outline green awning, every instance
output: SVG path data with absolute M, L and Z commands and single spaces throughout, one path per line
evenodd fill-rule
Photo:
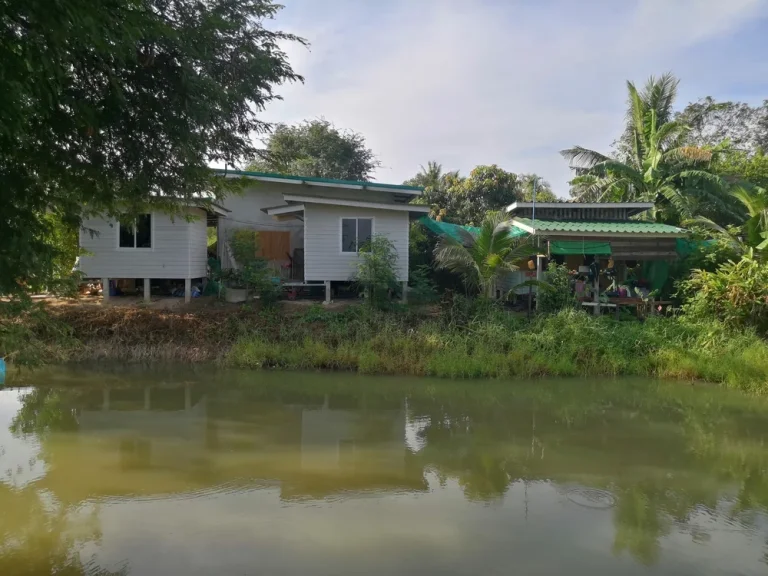
M 611 247 L 609 242 L 595 241 L 550 241 L 550 254 L 555 255 L 611 255 Z

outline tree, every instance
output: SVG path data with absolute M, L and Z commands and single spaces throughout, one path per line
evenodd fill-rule
M 537 252 L 528 240 L 521 240 L 510 235 L 511 225 L 500 212 L 488 214 L 480 227 L 479 233 L 475 236 L 462 230 L 463 242 L 458 241 L 449 236 L 442 236 L 434 251 L 436 268 L 447 270 L 460 275 L 467 289 L 471 291 L 478 291 L 486 298 L 492 297 L 495 284 L 502 274 L 519 269 L 515 263 Z
M 278 125 L 270 136 L 265 140 L 266 148 L 257 152 L 257 160 L 249 166 L 250 170 L 302 176 L 361 181 L 371 180 L 374 171 L 381 165 L 372 151 L 367 147 L 363 135 L 350 131 L 340 131 L 331 123 L 324 119 L 317 119 L 290 126 L 283 124 Z
M 0 94 L 0 179 L 3 183 L 3 208 L 0 212 L 0 293 L 16 293 L 47 282 L 59 251 L 47 241 L 51 228 L 45 217 L 49 213 L 69 226 L 78 226 L 85 215 L 99 213 L 112 218 L 122 211 L 137 212 L 150 203 L 172 211 L 183 200 L 219 197 L 242 185 L 234 179 L 213 178 L 208 165 L 212 162 L 233 166 L 254 155 L 251 134 L 264 132 L 268 127 L 256 114 L 277 97 L 274 85 L 302 79 L 292 70 L 278 44 L 285 41 L 304 41 L 292 35 L 266 28 L 263 23 L 280 8 L 269 0 L 142 0 L 76 0 L 56 3 L 9 1 L 4 6 L 0 30 L 0 74 L 4 84 Z
M 672 107 L 676 94 L 678 81 L 672 75 L 666 74 L 658 79 L 651 77 L 642 91 L 638 91 L 632 82 L 627 83 L 629 96 L 628 124 L 619 146 L 618 158 L 612 158 L 597 152 L 577 146 L 561 152 L 578 174 L 572 182 L 572 195 L 581 200 L 622 201 L 643 201 L 656 203 L 652 215 L 659 221 L 678 223 L 694 214 L 701 214 L 723 218 L 735 218 L 728 205 L 726 194 L 727 185 L 723 179 L 711 171 L 710 166 L 721 150 L 686 145 L 685 139 L 689 131 L 687 126 L 672 119 Z
M 535 185 L 536 197 L 536 202 L 556 202 L 560 200 L 553 192 L 549 183 L 540 176 L 533 173 L 529 174 L 518 174 L 517 178 L 519 186 L 519 200 L 530 202 L 533 200 L 534 185 Z
M 427 168 L 422 167 L 420 173 L 405 184 L 425 186 L 424 194 L 413 202 L 432 206 L 432 216 L 450 222 L 462 224 L 474 224 L 482 222 L 489 211 L 501 210 L 518 199 L 518 180 L 516 174 L 504 170 L 495 165 L 481 165 L 474 168 L 466 178 L 461 176 L 458 171 L 443 173 L 441 165 L 435 162 L 429 162 Z
M 690 131 L 687 137 L 688 143 L 695 146 L 715 146 L 726 140 L 736 149 L 752 153 L 759 149 L 768 150 L 768 99 L 762 105 L 754 107 L 742 102 L 717 102 L 711 97 L 706 97 L 688 105 L 674 116 L 676 120 L 690 127 Z

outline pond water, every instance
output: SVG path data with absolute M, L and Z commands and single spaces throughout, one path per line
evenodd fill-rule
M 460 575 L 529 574 L 768 574 L 768 402 L 717 389 L 639 380 L 547 380 L 532 382 L 459 382 L 320 374 L 172 369 L 103 369 L 41 371 L 24 376 L 31 387 L 0 389 L 0 574 L 183 574 L 348 575 L 421 574 Z

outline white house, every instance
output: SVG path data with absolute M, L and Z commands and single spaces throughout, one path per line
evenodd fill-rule
M 325 285 L 326 301 L 330 300 L 331 282 L 349 281 L 354 273 L 360 247 L 374 235 L 384 235 L 392 241 L 398 254 L 397 279 L 405 284 L 408 278 L 409 219 L 429 212 L 429 207 L 408 204 L 422 193 L 421 187 L 293 176 L 232 170 L 218 170 L 219 176 L 229 178 L 247 178 L 249 182 L 242 194 L 228 197 L 211 212 L 193 206 L 187 209 L 191 219 L 154 212 L 141 216 L 132 222 L 120 222 L 97 218 L 85 220 L 79 243 L 89 254 L 80 258 L 80 269 L 88 278 L 101 278 L 107 287 L 109 279 L 144 279 L 145 296 L 149 298 L 150 279 L 176 279 L 185 281 L 185 297 L 189 300 L 191 281 L 207 276 L 207 225 L 217 226 L 218 254 L 224 269 L 235 266 L 227 242 L 235 228 L 247 228 L 259 230 L 263 256 L 273 262 L 276 270 L 282 270 L 284 283 L 294 285 Z

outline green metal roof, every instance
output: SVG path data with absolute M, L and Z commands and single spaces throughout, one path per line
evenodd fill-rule
M 358 187 L 363 188 L 370 188 L 389 189 L 396 191 L 423 192 L 423 187 L 382 183 L 366 181 L 359 181 L 332 179 L 315 177 L 300 176 L 261 172 L 227 169 L 213 169 L 217 174 L 226 175 L 232 175 L 255 178 L 268 178 L 270 179 L 334 185 Z
M 558 221 L 537 219 L 533 222 L 527 218 L 515 218 L 512 224 L 520 224 L 522 229 L 532 228 L 538 233 L 556 232 L 600 234 L 659 234 L 684 235 L 688 232 L 684 229 L 669 225 L 645 221 L 626 221 L 622 222 L 604 221 Z

